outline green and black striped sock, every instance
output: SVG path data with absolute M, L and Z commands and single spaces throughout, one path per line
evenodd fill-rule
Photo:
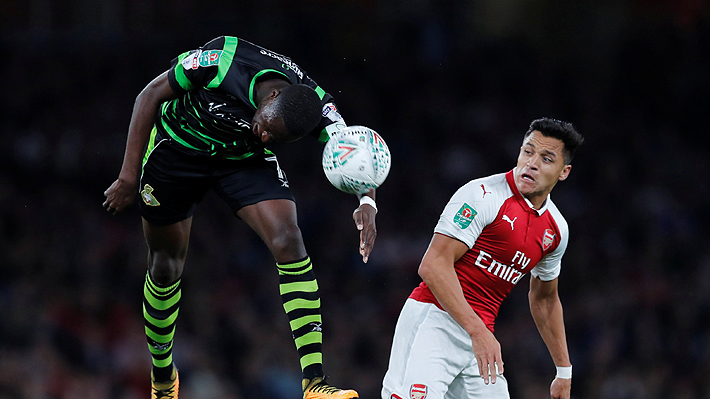
M 280 282 L 280 291 L 284 309 L 288 317 L 296 347 L 300 357 L 300 362 L 304 378 L 312 379 L 317 376 L 323 376 L 322 363 L 322 332 L 321 328 L 322 322 L 320 311 L 320 300 L 316 278 L 312 266 L 310 257 L 290 263 L 277 263 Z
M 175 325 L 179 309 L 179 303 L 181 296 L 180 279 L 168 287 L 160 287 L 153 282 L 149 272 L 147 273 L 144 288 L 143 312 L 145 320 L 145 328 L 149 349 L 152 355 L 153 375 L 156 381 L 166 381 L 170 379 L 172 370 L 172 350 Z

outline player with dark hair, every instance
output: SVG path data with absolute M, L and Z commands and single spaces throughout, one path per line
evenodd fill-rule
M 321 104 L 314 90 L 307 86 L 302 84 L 296 84 L 284 87 L 281 91 L 281 97 L 275 103 L 274 112 L 281 115 L 284 121 L 287 135 L 276 141 L 283 142 L 290 142 L 295 141 L 305 136 L 312 131 L 322 118 L 321 113 Z
M 297 223 L 296 208 L 288 181 L 275 156 L 266 146 L 272 142 L 291 142 L 309 134 L 326 143 L 331 135 L 346 126 L 330 96 L 290 59 L 235 37 L 217 37 L 198 49 L 184 53 L 173 60 L 171 68 L 154 79 L 137 97 L 129 127 L 126 151 L 119 177 L 105 192 L 104 208 L 115 214 L 130 205 L 139 191 L 143 230 L 149 251 L 143 306 L 147 339 L 152 357 L 152 399 L 177 398 L 179 386 L 178 372 L 172 360 L 173 339 L 181 297 L 181 277 L 187 252 L 194 209 L 210 188 L 228 204 L 235 215 L 245 221 L 265 243 L 275 258 L 283 303 L 292 331 L 302 367 L 304 399 L 342 399 L 358 397 L 357 391 L 337 389 L 325 382 L 322 364 L 322 333 L 318 284 Z M 374 190 L 362 196 L 353 217 L 360 234 L 360 253 L 366 263 L 376 236 Z
M 493 334 L 496 316 L 503 300 L 524 275 L 531 273 L 529 299 L 532 316 L 558 370 L 550 389 L 551 398 L 570 399 L 571 369 L 564 328 L 562 307 L 558 295 L 558 280 L 562 258 L 568 242 L 568 225 L 549 196 L 555 184 L 569 177 L 573 155 L 584 139 L 570 123 L 543 117 L 532 122 L 524 138 L 515 168 L 509 172 L 472 180 L 457 190 L 441 214 L 431 242 L 419 266 L 419 274 L 423 281 L 410 295 L 402 310 L 395 329 L 388 370 L 383 380 L 382 399 L 462 399 L 498 399 L 509 398 L 499 343 Z
M 579 134 L 571 123 L 549 118 L 541 118 L 532 121 L 524 137 L 527 138 L 535 131 L 541 132 L 543 136 L 555 138 L 561 141 L 564 145 L 563 155 L 565 164 L 570 165 L 575 153 L 577 149 L 584 141 L 583 137 Z

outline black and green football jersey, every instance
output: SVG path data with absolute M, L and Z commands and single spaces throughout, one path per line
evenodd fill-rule
M 174 59 L 168 74 L 170 86 L 178 95 L 177 99 L 162 104 L 160 117 L 156 125 L 158 129 L 168 135 L 183 147 L 192 151 L 228 159 L 244 159 L 256 153 L 263 153 L 265 146 L 252 132 L 251 122 L 257 107 L 254 96 L 256 82 L 266 77 L 280 77 L 294 84 L 305 84 L 313 88 L 320 96 L 323 107 L 323 120 L 311 134 L 321 141 L 326 142 L 331 131 L 346 127 L 333 102 L 333 98 L 321 88 L 296 64 L 289 58 L 235 37 L 223 36 L 212 40 L 199 49 L 186 52 Z

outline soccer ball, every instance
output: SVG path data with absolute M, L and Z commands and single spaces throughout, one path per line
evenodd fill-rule
M 363 194 L 380 186 L 385 180 L 390 170 L 391 160 L 389 149 L 381 136 L 372 129 L 362 126 L 350 126 L 335 133 L 326 144 L 322 158 L 322 165 L 326 176 L 332 185 L 341 191 L 352 194 Z

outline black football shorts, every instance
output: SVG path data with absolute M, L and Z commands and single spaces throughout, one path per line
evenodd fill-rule
M 149 222 L 161 226 L 175 223 L 192 216 L 197 205 L 209 189 L 213 189 L 219 197 L 225 201 L 234 213 L 245 206 L 272 199 L 282 199 L 295 200 L 290 188 L 285 174 L 280 168 L 275 155 L 268 153 L 254 155 L 244 160 L 226 160 L 206 155 L 191 154 L 174 147 L 178 144 L 154 131 L 144 159 L 140 181 L 140 215 Z

